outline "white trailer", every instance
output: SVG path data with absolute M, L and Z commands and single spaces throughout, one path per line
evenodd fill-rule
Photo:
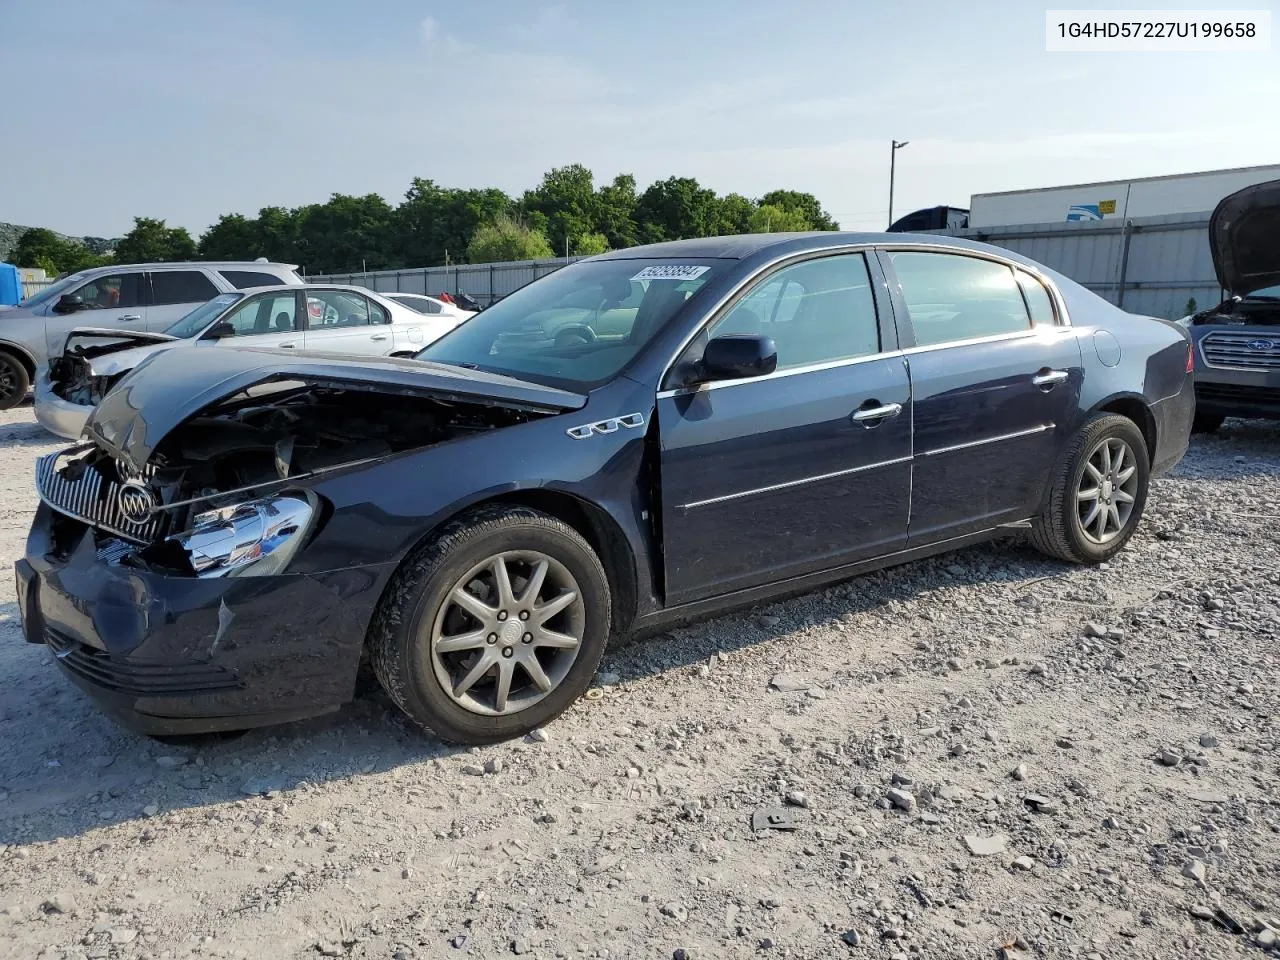
M 969 227 L 974 228 L 1084 221 L 1115 220 L 1210 212 L 1224 196 L 1255 183 L 1280 179 L 1280 164 L 1145 178 L 973 195 L 970 202 Z

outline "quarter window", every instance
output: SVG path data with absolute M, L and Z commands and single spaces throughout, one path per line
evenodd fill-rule
M 229 323 L 234 327 L 236 336 L 249 336 L 273 333 L 289 333 L 297 330 L 296 313 L 296 297 L 291 293 L 257 297 L 248 301 L 240 308 L 225 318 L 223 322 Z
M 385 322 L 385 317 L 380 320 L 372 320 L 368 301 L 361 295 L 346 291 L 327 290 L 329 291 L 310 291 L 307 296 L 309 329 L 315 330 L 368 325 L 375 322 Z
M 152 305 L 162 305 L 186 303 L 199 303 L 209 300 L 219 292 L 209 278 L 199 271 L 175 271 L 156 271 L 151 273 L 152 295 Z
M 140 302 L 140 274 L 128 273 L 115 275 L 100 276 L 80 287 L 75 293 L 82 298 L 84 309 L 112 309 L 137 307 Z
M 909 251 L 895 251 L 888 254 L 905 300 L 917 345 L 926 346 L 1029 330 L 1031 325 L 1030 315 L 1011 266 L 971 256 Z
M 221 270 L 220 275 L 237 289 L 244 289 L 261 286 L 269 286 L 278 285 L 283 281 L 278 277 L 267 273 L 251 271 Z
M 1037 325 L 1053 325 L 1055 321 L 1055 315 L 1050 296 L 1044 285 L 1036 278 L 1022 270 L 1017 270 L 1017 279 L 1025 298 L 1030 314 L 1033 323 Z
M 880 345 L 875 304 L 867 267 L 863 254 L 845 254 L 806 261 L 778 270 L 746 294 L 729 312 L 711 326 L 708 337 L 728 335 L 764 335 L 772 338 L 778 350 L 778 370 L 878 354 Z

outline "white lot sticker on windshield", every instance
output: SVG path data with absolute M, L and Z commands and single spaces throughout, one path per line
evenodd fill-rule
M 631 280 L 635 281 L 656 280 L 694 280 L 709 270 L 708 266 L 694 265 L 654 265 L 646 267 L 633 276 Z

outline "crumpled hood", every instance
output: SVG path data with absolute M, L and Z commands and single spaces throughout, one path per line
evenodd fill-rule
M 1280 179 L 1249 186 L 1221 200 L 1210 217 L 1209 232 L 1212 255 L 1219 283 L 1232 295 L 1243 296 L 1266 287 L 1280 285 Z
M 212 404 L 259 384 L 289 382 L 431 397 L 446 401 L 484 403 L 541 413 L 559 413 L 584 407 L 586 396 L 504 376 L 422 361 L 384 357 L 354 359 L 336 354 L 301 352 L 293 355 L 267 349 L 241 348 L 198 350 L 164 349 L 147 357 L 105 396 L 86 422 L 85 434 L 139 472 L 164 437 L 188 418 Z

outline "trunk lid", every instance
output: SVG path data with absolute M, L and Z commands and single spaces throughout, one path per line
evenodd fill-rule
M 288 354 L 254 347 L 219 350 L 164 350 L 149 356 L 104 397 L 86 422 L 86 434 L 139 473 L 162 438 L 192 415 L 212 404 L 254 387 L 286 382 L 432 397 L 444 401 L 478 403 L 542 413 L 558 413 L 582 408 L 587 396 L 495 374 L 427 362 L 386 357 L 353 359 L 342 355 L 315 353 Z
M 1210 218 L 1209 231 L 1212 257 L 1219 282 L 1230 294 L 1243 297 L 1254 291 L 1280 284 L 1280 179 L 1252 185 L 1227 196 L 1217 205 Z

